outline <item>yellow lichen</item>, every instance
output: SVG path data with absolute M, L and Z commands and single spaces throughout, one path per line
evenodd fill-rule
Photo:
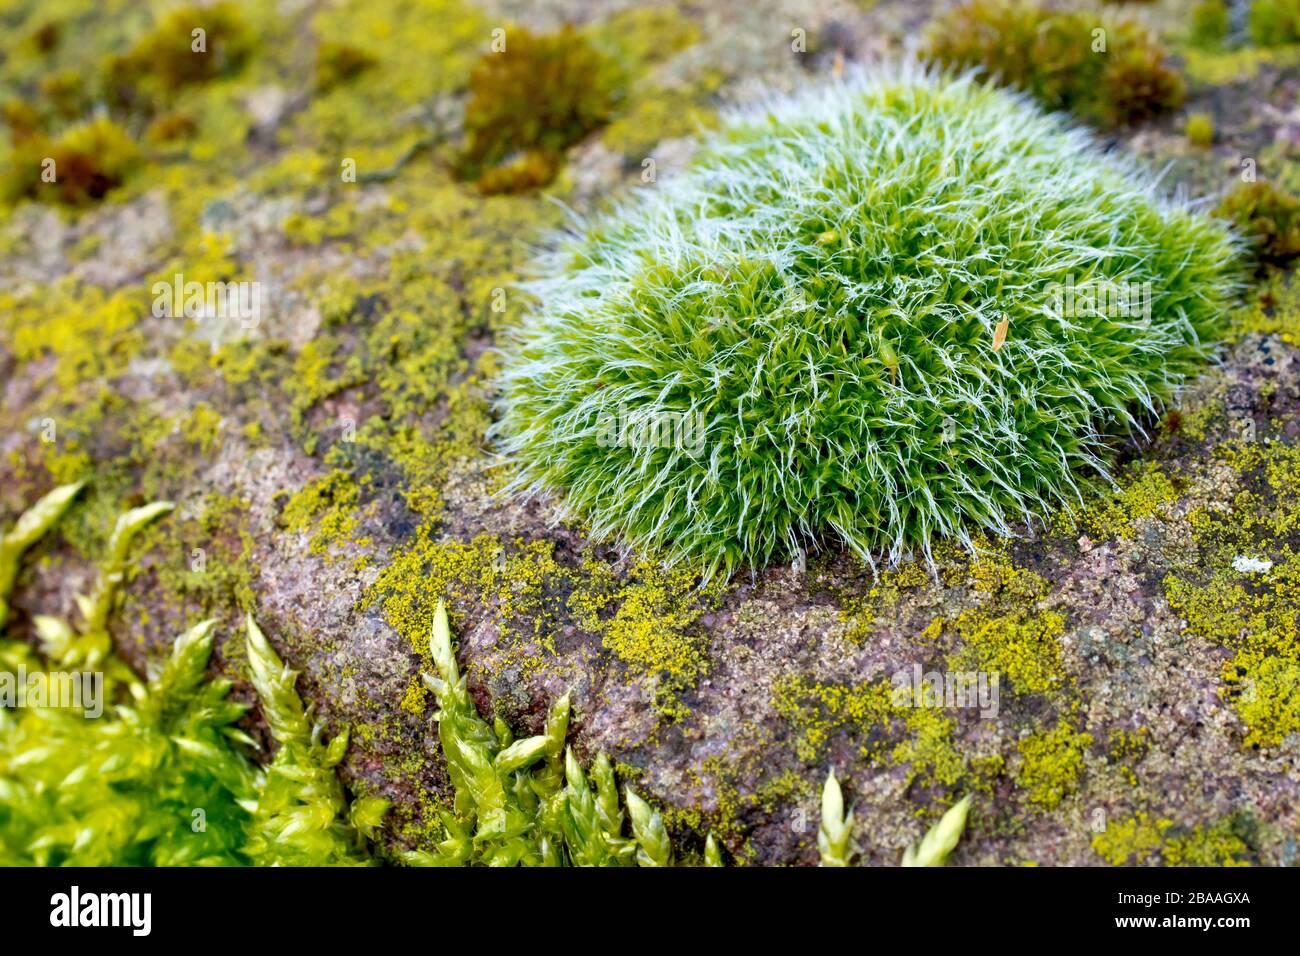
M 617 581 L 607 569 L 590 561 L 583 566 L 588 578 L 574 592 L 569 602 L 582 628 L 601 635 L 603 643 L 634 675 L 656 675 L 660 680 L 657 703 L 665 715 L 676 718 L 686 715 L 676 695 L 695 684 L 708 670 L 707 648 L 703 635 L 690 630 L 706 604 L 720 592 L 721 586 L 714 583 L 697 592 L 698 575 L 682 567 L 666 569 L 647 559 L 632 567 L 625 581 Z M 606 611 L 615 607 L 611 617 Z
M 289 533 L 310 533 L 310 553 L 318 555 L 330 555 L 335 549 L 347 545 L 365 548 L 367 540 L 357 538 L 355 533 L 359 524 L 358 511 L 361 489 L 346 471 L 335 469 L 311 481 L 290 498 L 283 507 L 280 521 Z
M 1108 821 L 1104 830 L 1093 837 L 1092 847 L 1101 858 L 1113 866 L 1140 865 L 1156 860 L 1167 866 L 1223 867 L 1251 865 L 1252 849 L 1246 838 L 1250 836 L 1251 825 L 1248 819 L 1236 816 L 1226 817 L 1211 824 L 1188 827 L 1177 826 L 1173 820 L 1138 811 L 1131 816 L 1120 820 Z
M 1062 514 L 1056 524 L 1056 530 L 1068 533 L 1081 532 L 1097 542 L 1112 539 L 1131 540 L 1135 535 L 1137 521 L 1166 514 L 1168 505 L 1179 498 L 1180 492 L 1175 482 L 1156 463 L 1145 462 L 1135 465 L 1119 487 L 1118 491 L 1110 494 L 1100 493 L 1097 498 L 1079 513 L 1074 515 Z
M 1070 721 L 1062 719 L 1053 729 L 1034 734 L 1021 740 L 1016 747 L 1023 761 L 1015 778 L 1018 787 L 1025 791 L 1028 802 L 1048 810 L 1054 809 L 1062 800 L 1076 789 L 1083 769 L 1086 750 L 1093 742 L 1092 734 L 1077 732 Z
M 1065 629 L 1064 617 L 1054 611 L 1032 614 L 1017 611 L 1006 615 L 989 616 L 982 611 L 970 610 L 962 612 L 951 624 L 964 643 L 949 663 L 954 670 L 971 670 L 1001 674 L 1019 693 L 1046 693 L 1059 686 L 1064 679 L 1059 640 Z
M 1169 603 L 1195 634 L 1234 650 L 1234 656 L 1223 664 L 1220 697 L 1233 705 L 1245 725 L 1244 746 L 1274 746 L 1300 731 L 1300 637 L 1296 630 L 1296 608 L 1300 602 L 1300 557 L 1291 546 L 1291 536 L 1300 526 L 1300 449 L 1278 443 L 1231 442 L 1216 448 L 1216 456 L 1238 471 L 1245 481 L 1228 510 L 1200 510 L 1188 516 L 1201 553 L 1197 562 L 1166 577 L 1163 590 Z M 1262 571 L 1238 567 L 1241 558 L 1261 562 Z
M 774 688 L 773 705 L 776 712 L 793 726 L 796 756 L 807 763 L 818 761 L 835 734 L 846 733 L 857 742 L 860 755 L 872 764 L 905 767 L 908 780 L 952 788 L 972 776 L 971 765 L 952 739 L 956 723 L 937 708 L 910 706 L 896 701 L 888 680 L 852 685 L 819 682 L 795 675 L 781 680 Z
M 1161 847 L 1164 833 L 1173 825 L 1173 821 L 1161 818 L 1153 818 L 1143 811 L 1139 811 L 1127 819 L 1108 821 L 1104 830 L 1094 835 L 1092 842 L 1093 849 L 1100 857 L 1113 866 L 1140 865 L 1147 862 Z

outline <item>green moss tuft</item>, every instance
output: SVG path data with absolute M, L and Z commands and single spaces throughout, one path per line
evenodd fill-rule
M 1252 0 L 1248 17 L 1248 25 L 1252 39 L 1260 46 L 1273 46 L 1300 43 L 1300 0 Z
M 127 572 L 133 539 L 172 505 L 158 502 L 123 514 L 115 525 L 93 595 L 78 600 L 84 623 L 78 628 L 48 616 L 34 619 L 45 659 L 25 645 L 0 635 L 0 663 L 6 676 L 27 672 L 16 708 L 0 707 L 0 863 L 7 865 L 326 865 L 368 863 L 369 849 L 387 802 L 365 797 L 350 803 L 333 769 L 347 750 L 346 732 L 325 744 L 320 724 L 313 726 L 294 688 L 296 674 L 285 666 L 249 617 L 249 659 L 255 689 L 278 749 L 265 770 L 251 763 L 237 745 L 252 747 L 255 741 L 234 725 L 247 708 L 228 699 L 230 681 L 206 679 L 215 622 L 203 621 L 182 634 L 147 681 L 141 681 L 114 653 L 108 625 Z M 0 539 L 0 627 L 18 557 L 58 521 L 81 486 L 70 486 L 53 491 Z
M 1226 39 L 1230 29 L 1230 14 L 1226 0 L 1201 0 L 1192 8 L 1191 17 L 1190 38 L 1194 44 L 1206 49 L 1217 49 Z
M 1184 128 L 1184 132 L 1190 144 L 1197 147 L 1204 148 L 1213 144 L 1215 133 L 1215 127 L 1212 117 L 1204 113 L 1193 113 L 1188 116 Z
M 971 80 L 942 78 L 905 69 L 821 88 L 735 121 L 685 173 L 590 226 L 543 263 L 549 278 L 534 285 L 539 300 L 505 358 L 500 439 L 519 466 L 515 489 L 561 491 L 598 537 L 618 537 L 716 573 L 792 555 L 811 539 L 838 539 L 865 555 L 886 551 L 892 562 L 940 537 L 1001 530 L 1077 495 L 1077 475 L 1099 466 L 1106 432 L 1130 426 L 1139 410 L 1158 407 L 1207 354 L 1238 281 L 1236 242 L 1217 224 L 1164 201 L 1129 167 L 1117 164 L 1022 101 Z M 1109 308 L 1051 308 L 1052 289 L 1087 277 L 1151 285 L 1151 322 L 1134 323 Z M 1100 261 L 1080 261 L 1079 245 L 1105 250 Z M 1031 222 L 1022 217 L 1027 201 L 1039 211 Z
M 478 715 L 456 662 L 446 608 L 440 601 L 434 613 L 429 648 L 437 673 L 424 675 L 424 681 L 438 699 L 438 735 L 455 792 L 452 808 L 439 812 L 445 833 L 434 849 L 412 851 L 403 856 L 409 864 L 435 866 L 479 865 L 500 866 L 623 866 L 662 867 L 675 865 L 674 849 L 662 815 L 627 786 L 622 803 L 611 762 L 602 754 L 586 769 L 565 744 L 570 716 L 570 698 L 565 694 L 550 707 L 543 734 L 517 740 L 502 720 L 490 725 Z M 721 852 L 710 835 L 706 847 L 706 865 L 721 865 Z

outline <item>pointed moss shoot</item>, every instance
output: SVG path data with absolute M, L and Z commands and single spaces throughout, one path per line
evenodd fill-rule
M 621 805 L 613 766 L 604 754 L 598 755 L 588 771 L 565 741 L 571 710 L 569 694 L 561 697 L 550 707 L 543 734 L 516 740 L 503 720 L 491 725 L 478 715 L 456 661 L 445 603 L 438 602 L 429 647 L 438 674 L 424 674 L 424 682 L 437 697 L 439 738 L 454 792 L 452 806 L 440 814 L 446 836 L 431 850 L 408 851 L 402 858 L 409 864 L 427 866 L 617 866 L 668 867 L 679 865 L 661 813 L 629 788 L 625 789 L 626 813 Z M 704 866 L 723 866 L 721 849 L 710 833 L 704 848 Z
M 902 865 L 908 867 L 932 867 L 944 865 L 948 856 L 956 846 L 964 830 L 972 798 L 969 794 L 947 811 L 943 816 L 925 835 L 919 844 L 908 847 L 903 856 Z
M 1080 476 L 1104 473 L 1107 436 L 1139 428 L 1210 355 L 1226 308 L 1239 292 L 1239 242 L 1222 225 L 1168 198 L 1137 163 L 1102 151 L 1081 131 L 1015 93 L 905 64 L 837 80 L 735 116 L 683 173 L 640 191 L 625 205 L 559 239 L 530 288 L 536 306 L 506 347 L 497 438 L 517 465 L 513 491 L 556 493 L 594 532 L 724 573 L 797 554 L 809 543 L 846 544 L 871 561 L 882 555 L 892 562 L 940 537 L 1000 533 L 1078 499 Z
M 856 851 L 852 839 L 853 815 L 851 810 L 846 811 L 839 783 L 832 768 L 829 772 L 823 788 L 821 806 L 821 822 L 818 835 L 818 843 L 821 865 L 827 867 L 848 867 Z
M 248 708 L 228 698 L 231 682 L 206 675 L 214 641 L 214 621 L 200 621 L 176 638 L 167 656 L 142 681 L 114 651 L 108 623 L 131 564 L 131 543 L 140 530 L 172 509 L 161 501 L 126 512 L 117 520 L 92 598 L 78 598 L 84 623 L 80 630 L 53 616 L 34 615 L 42 656 L 25 643 L 4 636 L 4 617 L 0 614 L 0 671 L 26 670 L 28 677 L 20 707 L 0 706 L 0 865 L 335 865 L 373 862 L 369 847 L 388 805 L 383 799 L 361 797 L 349 802 L 334 769 L 348 745 L 346 732 L 326 743 L 295 690 L 296 674 L 285 666 L 252 619 L 248 619 L 250 666 L 261 706 L 279 747 L 269 766 L 260 769 L 244 755 L 256 742 L 236 724 Z M 43 497 L 0 540 L 0 612 L 6 608 L 22 554 L 54 526 L 82 486 L 66 485 Z M 81 702 L 67 703 L 53 690 L 75 677 L 95 677 L 99 714 Z
M 17 575 L 21 556 L 46 534 L 58 521 L 67 510 L 83 486 L 83 481 L 56 487 L 20 516 L 14 527 L 0 537 L 0 629 L 2 629 L 8 614 L 8 597 Z

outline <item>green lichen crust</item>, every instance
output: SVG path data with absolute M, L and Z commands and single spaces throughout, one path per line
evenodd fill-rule
M 890 561 L 941 536 L 966 538 L 980 528 L 1002 533 L 1075 496 L 1078 475 L 1103 469 L 1105 435 L 1134 427 L 1135 415 L 1161 406 L 1207 355 L 1238 284 L 1238 242 L 1219 225 L 1167 199 L 1137 166 L 1098 151 L 1085 135 L 1013 94 L 905 64 L 822 86 L 735 117 L 686 172 L 654 186 L 557 246 L 531 289 L 538 304 L 507 350 L 498 436 L 519 467 L 516 489 L 561 491 L 598 537 L 617 537 L 723 573 L 798 552 L 811 540 L 838 538 L 870 560 L 883 552 Z M 1150 321 L 1137 308 L 1060 308 L 1052 287 L 1072 282 L 1150 290 Z

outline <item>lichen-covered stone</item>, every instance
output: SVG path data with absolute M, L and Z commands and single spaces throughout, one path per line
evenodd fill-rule
M 768 0 L 690 6 L 385 0 L 376 3 L 240 4 L 261 42 L 233 73 L 171 90 L 167 110 L 190 118 L 192 133 L 140 144 L 142 169 L 85 209 L 26 199 L 0 225 L 0 525 L 57 482 L 93 481 L 21 572 L 8 633 L 31 638 L 33 611 L 72 617 L 120 508 L 165 497 L 178 509 L 148 532 L 114 630 L 140 638 L 119 650 L 141 673 L 183 628 L 214 615 L 226 635 L 253 609 L 332 732 L 351 726 L 344 781 L 395 802 L 382 836 L 391 851 L 433 843 L 448 790 L 429 701 L 419 680 L 436 599 L 447 597 L 471 691 L 484 716 L 503 715 L 520 734 L 540 732 L 550 701 L 573 692 L 572 742 L 586 757 L 607 750 L 620 776 L 660 805 L 679 845 L 693 852 L 712 829 L 740 863 L 815 863 L 818 790 L 831 765 L 844 786 L 867 863 L 890 864 L 963 792 L 976 796 L 954 864 L 1293 864 L 1300 821 L 1300 650 L 1296 637 L 1300 534 L 1300 301 L 1287 274 L 1263 279 L 1238 315 L 1222 317 L 1233 344 L 1145 441 L 1116 450 L 1115 484 L 1088 488 L 1078 513 L 969 555 L 940 549 L 935 570 L 914 562 L 879 576 L 844 552 L 810 554 L 805 567 L 769 567 L 702 590 L 689 574 L 588 542 L 580 525 L 557 523 L 554 503 L 501 497 L 502 469 L 486 444 L 497 336 L 517 319 L 530 246 L 563 221 L 553 196 L 588 210 L 645 182 L 643 159 L 671 176 L 685 136 L 728 102 L 836 69 L 836 51 L 870 61 L 923 24 L 928 5 Z M 455 176 L 459 114 L 473 61 L 510 19 L 544 32 L 569 19 L 595 43 L 629 42 L 627 98 L 605 128 L 571 149 L 548 191 L 486 197 Z M 1252 78 L 1192 59 L 1191 106 L 1215 115 L 1216 143 L 1191 159 L 1177 123 L 1131 130 L 1122 141 L 1204 195 L 1224 187 L 1239 159 L 1289 136 L 1298 66 L 1273 50 Z M 139 4 L 90 0 L 51 52 L 23 44 L 0 67 L 4 91 L 38 91 L 40 77 L 129 50 L 152 26 Z M 258 281 L 264 309 L 255 327 L 154 314 L 152 286 L 179 273 L 196 282 Z M 904 706 L 891 693 L 896 673 L 998 669 L 998 711 Z M 365 49 L 376 65 L 317 84 L 315 41 Z M 252 700 L 240 640 L 213 655 L 243 701 Z M 33 34 L 48 16 L 31 0 L 7 19 L 17 37 Z M 806 32 L 807 54 L 792 51 L 792 30 Z M 245 725 L 265 741 L 256 713 Z

